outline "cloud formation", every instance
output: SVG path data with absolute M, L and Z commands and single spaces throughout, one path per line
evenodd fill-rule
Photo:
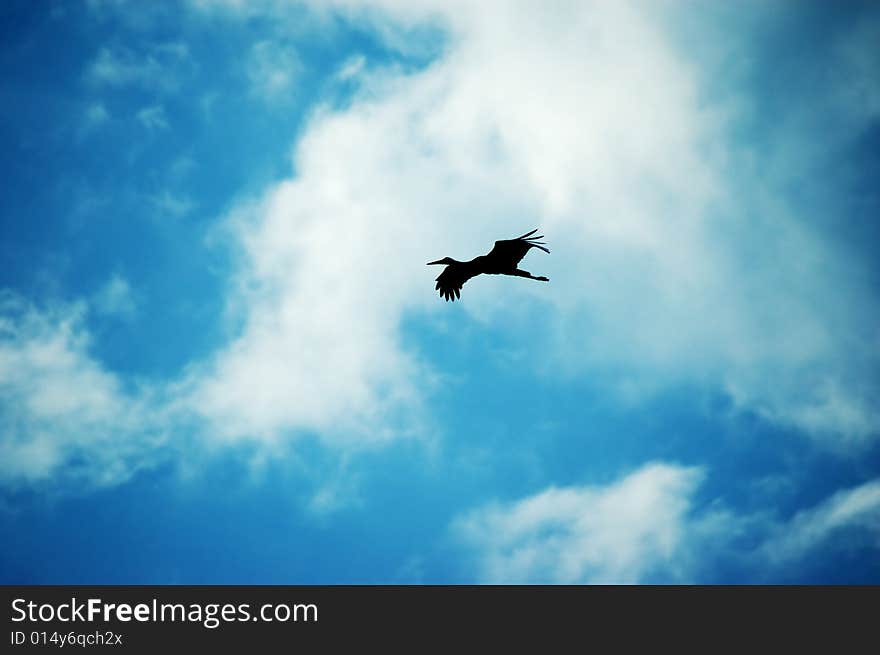
M 167 130 L 169 126 L 165 110 L 162 105 L 155 105 L 141 108 L 136 115 L 137 120 L 148 130 Z
M 114 274 L 98 291 L 94 296 L 93 303 L 94 310 L 99 314 L 107 316 L 113 316 L 129 320 L 135 317 L 137 306 L 131 288 L 127 280 L 119 274 Z
M 296 53 L 292 47 L 278 44 L 271 41 L 261 41 L 253 45 L 247 61 L 247 75 L 251 85 L 252 92 L 268 102 L 278 101 L 284 98 L 288 98 L 295 81 L 300 73 L 302 66 Z
M 184 43 L 176 42 L 155 43 L 139 51 L 119 46 L 105 46 L 100 49 L 86 71 L 86 80 L 97 87 L 119 88 L 133 85 L 148 89 L 160 91 L 172 91 L 178 87 L 180 67 L 185 66 L 190 70 L 190 56 L 188 47 Z
M 583 583 L 628 584 L 637 583 L 659 568 L 674 569 L 687 532 L 692 496 L 703 475 L 700 469 L 656 463 L 647 466 L 604 488 L 577 487 L 559 488 L 552 487 L 533 496 L 508 505 L 494 504 L 481 508 L 458 520 L 453 528 L 461 540 L 478 552 L 479 580 L 489 583 Z
M 854 488 L 841 490 L 815 507 L 801 510 L 785 524 L 774 526 L 771 537 L 760 547 L 760 554 L 774 565 L 802 559 L 846 531 L 855 532 L 866 537 L 866 542 L 880 550 L 880 480 L 875 479 Z M 849 542 L 850 547 L 859 543 L 856 539 Z
M 462 309 L 478 320 L 507 318 L 526 302 L 540 303 L 547 328 L 540 352 L 554 354 L 554 374 L 599 377 L 632 396 L 671 384 L 696 382 L 726 392 L 738 408 L 811 435 L 835 450 L 858 448 L 880 434 L 878 411 L 876 301 L 856 263 L 811 223 L 808 211 L 782 192 L 789 180 L 766 172 L 778 168 L 778 153 L 746 147 L 737 137 L 737 98 L 712 99 L 705 89 L 714 72 L 683 56 L 658 7 L 623 2 L 559 4 L 552 12 L 528 4 L 339 3 L 334 10 L 355 17 L 376 8 L 384 20 L 409 25 L 433 21 L 447 29 L 448 47 L 426 69 L 406 75 L 395 68 L 361 73 L 363 91 L 344 112 L 318 111 L 295 148 L 295 174 L 232 214 L 243 256 L 236 285 L 244 330 L 226 351 L 218 353 L 194 396 L 195 406 L 231 431 L 254 434 L 303 429 L 327 430 L 391 412 L 388 400 L 410 402 L 422 394 L 413 383 L 419 355 L 401 347 L 404 319 L 433 312 L 430 276 L 419 265 L 444 254 L 467 258 L 498 239 L 540 225 L 554 248 L 543 269 L 554 282 L 539 295 L 533 287 L 481 279 L 468 285 Z M 795 131 L 792 148 L 813 135 Z M 271 2 L 248 11 L 282 11 Z M 539 374 L 548 365 L 529 361 Z
M 475 576 L 483 583 L 631 584 L 658 581 L 681 583 L 705 582 L 704 575 L 714 561 L 734 562 L 743 569 L 741 581 L 785 579 L 791 569 L 821 555 L 845 529 L 864 538 L 869 547 L 880 548 L 880 479 L 841 492 L 785 520 L 771 513 L 737 514 L 717 503 L 697 506 L 695 497 L 706 472 L 700 469 L 655 461 L 605 486 L 551 487 L 526 498 L 506 503 L 492 502 L 455 519 L 451 527 L 453 536 L 471 553 Z
M 813 136 L 793 127 L 768 150 L 737 139 L 737 111 L 750 89 L 733 89 L 717 100 L 706 89 L 715 71 L 684 55 L 658 8 L 627 2 L 559 4 L 553 12 L 528 4 L 336 3 L 318 10 L 362 21 L 392 41 L 413 26 L 429 24 L 446 30 L 439 56 L 422 68 L 364 65 L 362 57 L 348 60 L 337 74 L 356 78 L 357 90 L 346 108 L 316 107 L 296 144 L 291 176 L 238 205 L 226 220 L 238 263 L 229 285 L 230 342 L 168 383 L 218 441 L 245 439 L 269 442 L 311 433 L 336 446 L 374 445 L 419 432 L 432 420 L 427 408 L 435 375 L 407 333 L 408 318 L 440 323 L 451 308 L 437 302 L 427 262 L 445 255 L 470 258 L 498 239 L 541 226 L 554 250 L 540 269 L 554 281 L 539 288 L 519 280 L 478 279 L 468 285 L 456 310 L 474 321 L 500 321 L 514 333 L 539 313 L 544 329 L 534 350 L 552 361 L 522 360 L 537 375 L 589 377 L 634 396 L 668 385 L 697 383 L 726 393 L 740 409 L 813 436 L 835 449 L 855 449 L 873 441 L 880 430 L 876 299 L 860 263 L 826 237 L 785 190 L 803 169 L 786 163 L 820 156 L 801 146 Z M 29 410 L 5 445 L 23 461 L 18 477 L 38 479 L 91 441 L 70 435 L 105 432 L 117 417 L 138 451 L 143 431 L 128 427 L 131 414 L 145 402 L 88 356 L 86 333 L 68 313 L 20 309 L 10 323 L 6 355 L 37 377 L 78 385 L 74 363 L 103 390 L 102 418 L 93 431 L 71 419 L 54 445 L 45 444 L 44 415 Z M 186 44 L 173 42 L 150 46 L 140 53 L 116 46 L 100 49 L 86 76 L 99 87 L 169 88 L 171 67 L 191 58 Z M 857 133 L 877 117 L 871 101 L 852 118 L 850 106 L 875 95 L 863 45 L 874 29 L 862 28 L 835 59 L 858 99 L 842 94 L 822 112 L 836 112 L 841 131 Z M 275 41 L 260 41 L 249 55 L 251 82 L 264 94 L 288 92 L 302 61 Z M 26 353 L 42 341 L 53 344 L 68 368 L 38 367 Z M 190 198 L 165 192 L 149 196 L 153 207 L 182 216 L 193 208 Z M 150 130 L 168 127 L 163 103 L 142 108 L 136 117 Z M 290 11 L 286 2 L 242 5 L 243 16 Z M 10 397 L 29 398 L 32 387 L 9 383 Z
M 161 456 L 165 434 L 158 403 L 150 403 L 151 393 L 145 388 L 131 394 L 113 373 L 109 372 L 89 354 L 89 338 L 82 326 L 85 307 L 82 303 L 39 308 L 7 292 L 0 295 L 0 481 L 7 489 L 51 481 L 53 489 L 80 492 L 99 486 L 117 484 L 127 479 L 136 471 L 157 461 Z

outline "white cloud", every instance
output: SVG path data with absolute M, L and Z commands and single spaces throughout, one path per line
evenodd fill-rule
M 873 290 L 858 283 L 862 272 L 787 206 L 760 153 L 735 145 L 725 107 L 713 106 L 702 91 L 707 72 L 678 50 L 651 6 L 621 2 L 560 4 L 552 11 L 529 3 L 338 3 L 336 9 L 371 24 L 415 25 L 435 21 L 449 30 L 446 48 L 437 60 L 416 73 L 363 68 L 355 59 L 342 69 L 362 78 L 364 90 L 345 111 L 316 110 L 295 151 L 296 174 L 236 209 L 229 220 L 242 254 L 230 306 L 243 328 L 229 346 L 190 370 L 181 391 L 185 403 L 210 423 L 209 433 L 222 440 L 250 437 L 271 441 L 308 430 L 335 444 L 375 444 L 420 429 L 424 396 L 433 379 L 416 352 L 403 347 L 402 321 L 414 313 L 442 320 L 440 312 L 465 311 L 477 320 L 500 320 L 514 330 L 524 314 L 540 315 L 545 331 L 535 352 L 555 354 L 553 374 L 592 375 L 625 370 L 636 387 L 695 380 L 726 389 L 741 407 L 839 443 L 863 443 L 878 433 L 876 301 Z M 103 479 L 121 479 L 155 423 L 144 418 L 141 400 L 124 392 L 120 381 L 91 358 L 75 312 L 20 309 L 4 326 L 2 379 L 8 435 L 3 443 L 4 479 L 44 479 L 66 463 L 83 461 Z M 699 472 L 662 465 L 616 489 L 550 490 L 548 497 L 568 504 L 613 502 L 633 485 L 668 501 L 670 527 L 646 523 L 635 550 L 590 574 L 599 558 L 571 562 L 558 575 L 614 575 L 636 579 L 675 550 Z M 445 255 L 470 258 L 498 239 L 541 225 L 554 252 L 530 254 L 526 267 L 552 277 L 550 286 L 492 278 L 472 281 L 454 308 L 438 301 L 426 261 Z M 87 74 L 98 85 L 170 88 L 172 64 L 190 58 L 186 45 L 173 43 L 137 54 L 123 48 L 102 48 Z M 269 98 L 290 93 L 302 66 L 293 48 L 266 41 L 255 45 L 246 63 L 255 91 Z M 154 130 L 168 127 L 162 104 L 141 109 L 137 119 Z M 189 199 L 162 194 L 152 200 L 170 213 L 189 211 Z M 339 483 L 315 498 L 316 506 L 333 506 L 346 487 Z M 865 50 L 840 59 L 861 80 Z M 606 524 L 590 525 L 589 535 L 614 535 Z M 284 3 L 267 3 L 263 10 L 287 11 Z M 110 443 L 106 434 L 115 430 L 126 436 Z
M 261 41 L 252 47 L 247 64 L 247 73 L 253 92 L 267 101 L 275 101 L 289 97 L 289 93 L 300 73 L 302 65 L 294 49 L 289 46 L 269 41 Z
M 363 72 L 365 93 L 343 112 L 318 111 L 296 147 L 296 174 L 234 213 L 244 257 L 235 303 L 246 325 L 240 337 L 213 361 L 193 398 L 200 411 L 231 432 L 276 434 L 290 429 L 349 430 L 369 415 L 375 420 L 423 395 L 417 355 L 402 348 L 401 324 L 410 313 L 466 311 L 478 320 L 504 321 L 514 329 L 519 317 L 540 312 L 545 329 L 531 366 L 554 375 L 607 375 L 608 385 L 632 390 L 695 381 L 727 390 L 739 407 L 814 435 L 837 448 L 857 447 L 880 433 L 877 381 L 876 298 L 847 252 L 838 252 L 789 205 L 762 168 L 761 154 L 738 146 L 726 107 L 709 104 L 701 86 L 711 74 L 680 53 L 654 7 L 624 2 L 559 4 L 553 12 L 530 4 L 342 3 L 336 8 L 360 19 L 378 5 L 382 19 L 408 25 L 438 19 L 450 32 L 446 51 L 425 70 L 405 75 L 397 69 Z M 437 302 L 427 261 L 446 255 L 469 258 L 496 240 L 539 226 L 547 234 L 553 255 L 531 254 L 524 265 L 551 278 L 551 284 L 538 286 L 519 280 L 479 279 L 469 283 L 455 308 Z
M 342 65 L 336 74 L 337 78 L 341 80 L 348 80 L 358 75 L 364 68 L 366 64 L 366 58 L 362 55 L 357 55 L 347 59 Z
M 116 46 L 102 47 L 86 71 L 86 80 L 97 86 L 119 87 L 134 85 L 161 91 L 173 91 L 179 86 L 179 74 L 185 65 L 189 71 L 192 64 L 188 47 L 185 43 L 180 42 L 155 43 L 142 52 Z
M 785 579 L 790 568 L 808 566 L 836 545 L 841 532 L 850 531 L 848 543 L 880 548 L 880 480 L 869 481 L 857 487 L 842 491 L 787 520 L 769 513 L 735 514 L 717 502 L 701 507 L 695 504 L 695 495 L 705 474 L 702 469 L 655 462 L 605 486 L 551 487 L 527 498 L 507 503 L 493 502 L 454 519 L 450 529 L 455 539 L 471 553 L 476 578 L 487 583 L 631 584 L 661 580 L 688 583 L 712 582 L 703 577 L 719 562 L 740 572 L 744 581 Z M 853 539 L 853 530 L 872 541 Z
M 136 115 L 137 120 L 148 130 L 168 130 L 169 126 L 165 110 L 162 105 L 156 105 L 145 107 L 139 110 Z
M 489 583 L 577 583 L 628 584 L 637 583 L 659 568 L 674 569 L 687 533 L 691 498 L 703 475 L 700 469 L 658 464 L 652 464 L 604 488 L 578 487 L 552 488 L 509 505 L 493 504 L 475 511 L 457 521 L 453 529 L 462 540 L 478 552 L 479 580 Z
M 382 277 L 381 259 L 362 258 L 356 246 L 358 233 L 341 234 L 298 202 L 308 197 L 310 190 L 288 183 L 239 215 L 239 229 L 250 263 L 248 272 L 240 281 L 238 301 L 245 306 L 243 334 L 191 378 L 193 407 L 214 424 L 211 433 L 227 438 L 246 436 L 273 440 L 292 430 L 316 430 L 325 440 L 351 442 L 384 442 L 395 433 L 395 427 L 409 403 L 417 404 L 416 380 L 422 380 L 417 363 L 399 350 L 392 336 L 396 329 L 395 295 L 387 292 L 393 281 Z M 341 206 L 349 210 L 347 197 L 339 196 Z M 255 218 L 263 224 L 254 232 L 251 221 Z M 324 252 L 337 263 L 327 267 Z
M 135 82 L 151 84 L 161 77 L 161 66 L 152 56 L 141 60 L 127 50 L 106 48 L 101 49 L 88 70 L 88 78 L 95 83 L 113 86 L 120 86 Z
M 0 483 L 8 487 L 52 481 L 52 488 L 82 491 L 95 486 L 116 484 L 125 480 L 135 471 L 161 458 L 165 432 L 160 428 L 161 412 L 150 400 L 152 393 L 142 388 L 135 396 L 126 391 L 118 378 L 103 368 L 89 353 L 89 338 L 81 324 L 85 306 L 78 304 L 39 309 L 4 291 L 0 300 Z
M 868 536 L 876 548 L 880 549 L 880 479 L 867 482 L 857 487 L 840 491 L 813 508 L 802 510 L 786 523 L 775 527 L 772 536 L 761 546 L 761 554 L 774 564 L 801 560 L 813 552 L 829 543 L 842 532 L 855 529 Z M 849 540 L 851 546 L 858 540 Z
M 130 319 L 134 317 L 137 308 L 131 288 L 126 279 L 118 274 L 114 274 L 98 291 L 94 296 L 93 305 L 95 311 L 100 314 L 108 316 L 114 316 L 126 319 Z

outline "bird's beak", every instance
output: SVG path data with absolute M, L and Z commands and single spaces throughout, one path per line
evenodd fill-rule
M 436 261 L 428 262 L 427 265 L 434 265 L 443 264 L 443 262 L 442 260 L 438 260 Z

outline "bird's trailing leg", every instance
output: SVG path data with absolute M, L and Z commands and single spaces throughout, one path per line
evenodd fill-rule
M 513 274 L 517 276 L 524 277 L 535 280 L 540 281 L 549 281 L 549 278 L 542 276 L 533 276 L 530 272 L 519 269 L 516 269 Z

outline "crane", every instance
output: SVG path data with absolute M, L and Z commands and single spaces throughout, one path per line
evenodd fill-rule
M 436 279 L 435 289 L 439 291 L 439 295 L 449 301 L 460 297 L 460 291 L 465 282 L 479 274 L 497 274 L 517 276 L 547 282 L 549 278 L 542 276 L 534 276 L 530 273 L 518 268 L 519 263 L 533 246 L 549 253 L 549 249 L 540 240 L 544 235 L 530 236 L 539 230 L 535 229 L 514 239 L 496 241 L 491 251 L 485 255 L 479 256 L 469 261 L 462 262 L 449 257 L 430 262 L 426 265 L 446 265 L 446 267 Z

